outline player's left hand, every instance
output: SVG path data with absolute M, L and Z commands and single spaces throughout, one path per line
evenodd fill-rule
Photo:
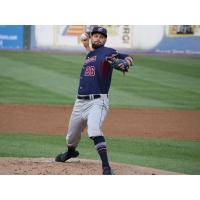
M 128 72 L 129 68 L 129 63 L 125 60 L 123 59 L 114 58 L 106 60 L 109 62 L 111 67 L 116 69 L 122 71 L 123 73 Z
M 106 61 L 111 64 L 109 65 L 114 68 L 123 72 L 123 73 L 128 72 L 130 66 L 132 66 L 133 62 L 133 61 L 132 57 L 129 56 L 124 59 L 121 59 L 117 58 L 117 54 L 115 55 L 116 54 L 112 55 L 106 58 Z
M 123 72 L 128 72 L 129 68 L 129 65 L 127 61 L 125 60 L 119 59 L 116 61 L 116 65 L 117 65 L 115 68 Z

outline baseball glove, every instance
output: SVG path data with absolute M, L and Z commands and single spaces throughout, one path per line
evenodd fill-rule
M 115 55 L 111 55 L 113 56 L 107 57 L 107 62 L 111 64 L 109 65 L 114 68 L 123 72 L 123 73 L 128 72 L 129 66 L 129 64 L 126 60 L 117 58 Z

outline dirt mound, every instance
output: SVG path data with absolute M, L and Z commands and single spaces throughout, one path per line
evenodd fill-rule
M 59 163 L 55 162 L 53 158 L 22 158 L 4 157 L 0 157 L 0 175 L 57 175 L 102 175 L 101 164 L 99 161 L 80 159 L 71 159 L 65 163 Z M 115 163 L 111 162 L 111 166 L 117 175 L 174 175 L 178 173 L 151 168 L 143 167 L 132 165 Z

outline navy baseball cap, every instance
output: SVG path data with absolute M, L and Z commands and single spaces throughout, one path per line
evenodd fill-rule
M 106 38 L 107 36 L 107 30 L 104 28 L 99 26 L 95 26 L 97 27 L 94 27 L 91 33 L 92 36 L 94 33 L 100 33 L 104 35 Z

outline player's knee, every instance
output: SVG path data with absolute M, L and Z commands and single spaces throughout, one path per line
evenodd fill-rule
M 103 135 L 103 134 L 100 128 L 98 127 L 88 127 L 88 136 L 91 137 L 99 136 Z
M 89 138 L 93 140 L 95 145 L 102 142 L 105 142 L 105 140 L 104 136 L 94 136 Z

